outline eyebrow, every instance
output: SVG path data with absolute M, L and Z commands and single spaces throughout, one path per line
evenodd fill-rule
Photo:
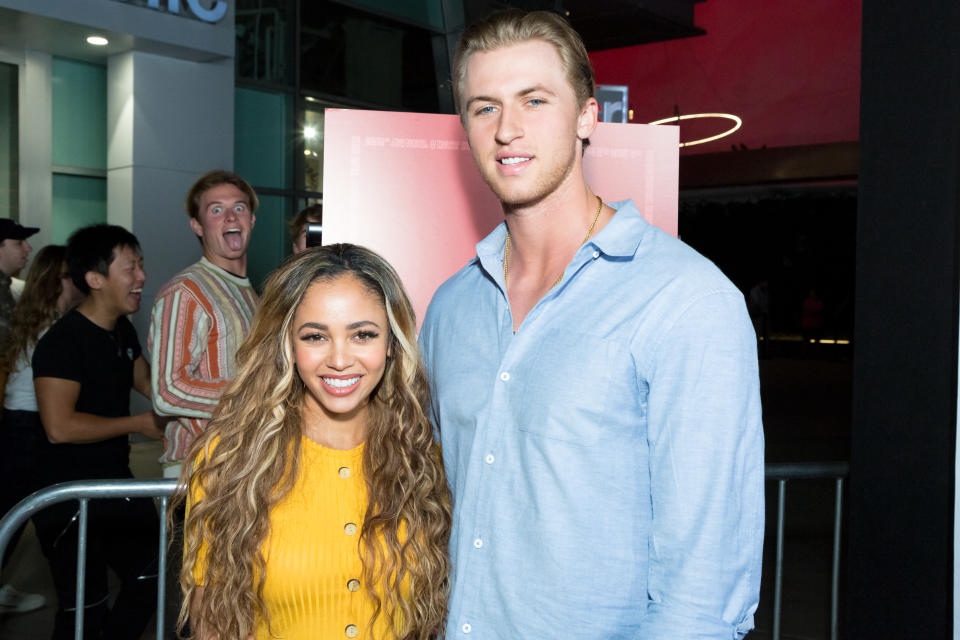
M 515 97 L 522 97 L 534 92 L 543 92 L 555 97 L 557 95 L 545 86 L 541 84 L 534 85 L 516 92 Z M 474 96 L 469 98 L 466 103 L 467 107 L 475 101 L 490 102 L 499 102 L 498 99 L 488 96 Z
M 378 328 L 380 328 L 378 324 L 372 321 L 366 320 L 361 320 L 347 325 L 347 330 L 352 330 L 366 326 L 372 326 Z M 328 332 L 329 327 L 323 323 L 307 322 L 298 327 L 298 332 L 306 328 L 310 328 Z
M 224 204 L 230 201 L 224 201 L 219 200 L 215 201 L 207 202 L 207 207 L 218 204 Z M 249 205 L 248 199 L 244 198 L 245 199 L 240 199 L 233 201 L 233 204 L 241 203 Z

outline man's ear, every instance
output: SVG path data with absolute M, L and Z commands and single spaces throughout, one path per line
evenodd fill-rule
M 597 101 L 593 96 L 587 99 L 582 108 L 577 123 L 577 135 L 582 140 L 589 138 L 593 133 L 597 126 L 599 119 L 599 106 Z
M 102 289 L 105 277 L 103 275 L 93 270 L 86 272 L 84 277 L 88 287 L 92 291 Z
M 197 219 L 191 216 L 189 222 L 190 226 L 193 231 L 197 236 L 202 238 L 203 231 L 202 227 Z

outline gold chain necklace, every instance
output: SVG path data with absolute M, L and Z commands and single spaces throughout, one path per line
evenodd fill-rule
M 595 196 L 598 202 L 598 206 L 592 222 L 578 248 L 584 244 L 589 240 L 598 221 L 602 208 L 603 204 L 602 200 L 599 196 Z M 506 235 L 504 254 L 504 283 L 506 288 L 508 282 L 510 249 L 511 245 L 509 230 L 508 228 Z M 562 280 L 565 270 L 560 273 L 558 278 L 554 281 L 550 288 L 551 289 L 557 285 Z

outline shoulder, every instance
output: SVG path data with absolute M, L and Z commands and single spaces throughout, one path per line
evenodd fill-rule
M 196 284 L 198 280 L 202 278 L 202 267 L 200 261 L 187 267 L 175 275 L 162 286 L 157 294 L 157 299 L 168 297 L 179 291 L 191 291 L 191 284 Z
M 90 322 L 77 311 L 73 310 L 53 324 L 38 340 L 31 359 L 35 377 L 43 377 L 46 373 L 46 367 L 62 368 L 68 363 L 76 362 L 83 359 L 84 345 L 88 345 L 91 341 Z
M 468 263 L 440 285 L 431 299 L 424 317 L 423 330 L 427 330 L 436 320 L 450 310 L 458 307 L 465 302 L 476 296 L 479 288 L 488 279 L 480 264 L 479 258 L 475 257 Z
M 597 237 L 599 247 L 612 257 L 610 262 L 623 286 L 643 283 L 644 288 L 651 288 L 669 297 L 674 305 L 682 305 L 684 300 L 692 301 L 700 297 L 714 293 L 729 293 L 743 296 L 736 287 L 713 262 L 682 241 L 646 221 L 630 200 L 611 204 L 619 211 L 608 228 L 603 229 L 609 237 Z

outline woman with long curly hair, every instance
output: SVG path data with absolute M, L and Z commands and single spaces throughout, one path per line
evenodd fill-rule
M 0 429 L 0 515 L 4 514 L 21 499 L 49 483 L 44 476 L 44 453 L 50 446 L 39 416 L 34 388 L 31 361 L 33 351 L 39 339 L 56 320 L 81 300 L 83 296 L 74 285 L 67 270 L 65 259 L 66 249 L 59 245 L 47 245 L 38 252 L 30 268 L 22 294 L 14 309 L 8 333 L 0 351 L 0 368 L 7 375 L 3 403 L 3 420 Z M 7 547 L 7 556 L 12 551 L 21 532 L 21 528 Z
M 179 625 L 182 630 L 188 618 L 195 638 L 326 638 L 429 639 L 443 629 L 448 591 L 448 541 L 451 518 L 446 480 L 428 416 L 428 385 L 416 344 L 414 311 L 394 269 L 376 253 L 352 244 L 319 247 L 292 257 L 269 278 L 250 333 L 237 354 L 239 374 L 225 393 L 205 433 L 196 441 L 180 482 L 189 489 L 181 577 L 184 599 Z

